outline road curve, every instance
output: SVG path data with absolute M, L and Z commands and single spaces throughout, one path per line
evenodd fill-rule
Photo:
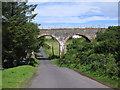
M 49 60 L 48 61 L 44 52 L 43 48 L 41 48 L 41 52 L 43 55 L 44 60 L 40 60 L 40 66 L 38 67 L 34 77 L 33 78 L 29 84 L 29 87 L 27 88 L 108 88 L 107 86 L 103 85 L 100 83 L 82 75 L 81 75 L 73 70 L 66 68 L 62 67 L 58 67 Z

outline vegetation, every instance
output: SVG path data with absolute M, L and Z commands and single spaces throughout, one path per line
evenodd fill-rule
M 3 75 L 2 80 L 2 88 L 23 88 L 27 87 L 27 85 L 30 80 L 30 79 L 33 75 L 36 69 L 35 67 L 37 66 L 38 66 L 38 61 L 40 60 L 36 59 L 35 60 L 35 64 L 34 65 L 36 66 L 34 67 L 30 65 L 24 65 L 20 66 L 7 69 L 3 70 L 2 73 L 2 77 Z
M 35 67 L 27 65 L 22 65 L 24 66 L 20 66 L 12 68 L 11 68 L 4 70 L 3 71 L 3 87 L 1 88 L 22 88 L 23 86 L 23 84 L 27 83 L 27 82 L 32 76 L 35 71 Z M 26 87 L 25 85 L 24 87 Z
M 3 2 L 2 5 L 2 43 L 2 65 L 5 70 L 1 70 L 4 72 L 2 73 L 3 77 L 2 82 L 3 80 L 2 87 L 5 88 L 20 88 L 22 84 L 24 84 L 28 81 L 35 71 L 35 67 L 38 66 L 38 60 L 31 57 L 32 55 L 33 50 L 36 54 L 41 46 L 43 45 L 44 38 L 37 38 L 38 34 L 39 36 L 38 24 L 35 24 L 31 22 L 37 14 L 33 14 L 32 12 L 33 12 L 37 5 L 27 5 L 26 3 L 22 2 Z
M 72 44 L 70 44 L 67 46 L 67 50 L 66 54 L 64 54 L 58 61 L 52 60 L 61 66 L 63 66 L 71 68 L 79 71 L 83 73 L 85 73 L 94 77 L 96 77 L 96 79 L 100 80 L 107 83 L 113 87 L 117 88 L 120 87 L 119 84 L 119 78 L 120 58 L 120 46 L 119 48 L 120 42 L 120 26 L 112 26 L 108 28 L 105 33 L 99 33 L 96 38 L 96 40 L 90 43 L 91 42 L 86 42 L 86 40 L 82 38 L 78 39 L 73 39 Z
M 43 47 L 44 47 L 45 51 L 45 52 L 49 58 L 53 56 L 54 55 L 55 56 L 59 56 L 59 43 L 53 38 L 49 36 L 45 36 L 45 42 L 43 43 L 45 43 Z M 53 47 L 53 51 L 52 49 Z
M 43 46 L 45 50 L 46 55 L 50 58 L 52 57 L 55 58 L 59 57 L 59 45 L 58 41 L 53 38 L 49 36 L 45 36 L 45 40 L 44 38 L 45 42 L 44 40 L 44 46 Z M 67 45 L 72 43 L 72 39 L 69 39 L 66 44 Z M 68 49 L 64 50 L 67 51 L 67 50 Z M 53 51 L 52 49 L 53 47 Z M 53 54 L 54 54 L 54 55 L 53 56 Z
M 14 87 L 19 88 L 22 83 L 30 78 L 35 70 L 34 65 L 35 67 L 37 63 L 36 59 L 31 58 L 31 55 L 28 56 L 30 57 L 26 57 L 27 54 L 33 52 L 33 51 L 37 52 L 39 50 L 40 46 L 44 46 L 47 54 L 50 57 L 59 55 L 59 44 L 54 43 L 53 38 L 48 40 L 47 44 L 46 45 L 44 41 L 48 39 L 42 38 L 37 38 L 38 34 L 39 36 L 38 24 L 35 24 L 31 22 L 37 14 L 32 13 L 37 6 L 38 5 L 27 5 L 26 3 L 22 2 L 3 2 L 2 5 L 2 34 L 3 32 L 2 41 L 2 58 L 3 68 L 11 68 L 9 69 L 3 70 L 3 88 L 12 88 Z M 67 51 L 58 61 L 54 60 L 58 65 L 67 67 L 78 70 L 81 72 L 94 76 L 98 79 L 102 80 L 108 83 L 114 87 L 120 87 L 118 84 L 120 74 L 117 72 L 120 72 L 119 70 L 120 66 L 120 26 L 113 26 L 108 28 L 105 33 L 98 33 L 96 40 L 91 43 L 82 38 L 78 39 L 73 39 L 67 47 Z M 25 66 L 20 66 L 20 65 L 24 65 Z M 48 53 L 51 52 L 53 53 Z M 17 66 L 19 67 L 14 67 Z
M 2 70 L 0 70 L 0 89 L 2 89 Z
M 26 57 L 27 54 L 33 52 L 33 51 L 37 52 L 37 51 L 42 44 L 43 44 L 44 38 L 37 39 L 38 33 L 39 35 L 38 25 L 31 22 L 37 14 L 32 14 L 37 5 L 27 5 L 26 3 L 22 2 L 3 2 L 2 5 L 2 27 L 3 33 L 2 40 L 3 38 L 2 42 L 3 46 L 2 44 L 3 49 L 2 52 L 2 56 L 3 68 L 8 68 L 21 65 L 21 62 L 24 60 L 28 61 L 27 62 L 26 64 L 29 64 L 28 62 L 33 61 L 35 60 L 28 59 L 32 57 L 29 54 L 29 57 Z M 30 62 L 30 66 L 31 65 L 34 65 L 32 64 Z

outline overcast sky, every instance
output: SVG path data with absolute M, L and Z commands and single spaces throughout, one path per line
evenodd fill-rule
M 54 0 L 43 0 L 38 2 L 37 0 L 33 2 L 28 1 L 30 2 L 27 4 L 38 4 L 38 5 L 34 12 L 38 14 L 33 21 L 34 22 L 43 25 L 104 25 L 108 26 L 113 25 L 117 25 L 118 23 L 118 4 L 117 0 L 112 0 L 115 2 L 111 2 L 111 0 L 100 0 L 101 2 L 93 0 L 89 0 L 89 2 L 84 0 L 85 1 L 79 0 L 66 0 L 62 1 Z

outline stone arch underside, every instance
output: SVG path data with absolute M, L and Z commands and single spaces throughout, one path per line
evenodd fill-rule
M 39 34 L 37 38 L 44 37 L 45 36 L 49 36 L 54 38 L 59 44 L 59 55 L 61 55 L 60 50 L 60 45 L 61 41 L 58 39 L 59 38 L 51 34 L 40 34 L 40 36 Z
M 66 43 L 73 35 L 77 35 L 81 36 L 87 40 L 88 42 L 92 42 L 92 40 L 90 36 L 88 35 L 86 35 L 82 33 L 78 33 L 74 34 L 71 34 L 67 36 L 63 42 L 64 44 L 64 53 L 66 49 Z
M 59 39 L 55 36 L 50 34 L 40 34 L 38 37 L 38 38 L 46 36 L 50 36 L 54 38 L 56 40 L 57 40 L 58 43 L 60 44 L 60 43 Z
M 77 34 L 71 34 L 65 38 L 64 43 L 65 45 L 66 43 L 72 36 L 77 35 L 81 36 L 87 40 L 89 42 L 91 42 L 92 41 L 89 35 L 85 35 L 80 33 L 75 33 Z
M 73 33 L 75 34 L 71 34 L 67 36 L 66 37 L 63 41 L 63 49 L 62 51 L 63 55 L 66 49 L 66 42 L 74 35 L 79 35 L 86 39 L 88 42 L 92 42 L 92 40 L 96 37 L 94 37 L 91 35 L 90 35 L 83 33 Z

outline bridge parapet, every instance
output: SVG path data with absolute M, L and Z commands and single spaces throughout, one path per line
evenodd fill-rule
M 73 24 L 75 25 L 42 25 L 38 28 L 43 29 L 59 29 L 57 28 L 61 29 L 70 28 L 68 29 L 75 28 L 105 28 L 109 26 L 105 25 L 79 25 L 75 24 L 77 25 Z

